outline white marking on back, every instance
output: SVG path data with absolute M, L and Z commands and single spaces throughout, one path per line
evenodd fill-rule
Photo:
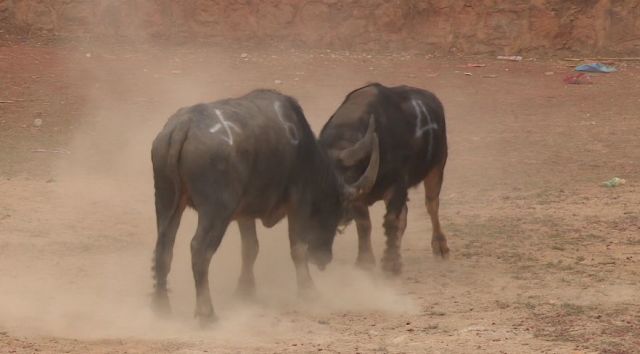
M 223 127 L 226 130 L 227 136 L 221 136 L 229 145 L 233 145 L 233 136 L 230 128 L 235 129 L 239 134 L 241 131 L 236 125 L 229 121 L 225 120 L 225 119 L 221 111 L 215 108 L 214 110 L 218 118 L 219 122 L 215 125 L 209 130 L 211 133 L 215 133 Z
M 418 138 L 422 136 L 425 131 L 429 131 L 429 139 L 428 146 L 427 159 L 430 159 L 432 154 L 433 141 L 434 137 L 434 130 L 438 130 L 438 125 L 433 121 L 428 111 L 425 107 L 422 101 L 418 100 L 420 99 L 413 98 L 412 103 L 416 112 L 417 117 L 416 122 L 416 130 L 415 137 Z M 427 122 L 423 126 L 423 113 Z
M 415 136 L 420 137 L 425 131 L 429 130 L 438 129 L 438 125 L 433 122 L 428 111 L 420 100 L 413 98 L 412 103 L 416 112 L 417 117 L 416 124 L 416 132 Z M 427 120 L 427 124 L 423 125 L 423 113 Z
M 282 124 L 292 144 L 297 145 L 299 142 L 299 137 L 298 132 L 296 126 L 289 122 L 285 120 L 281 107 L 282 103 L 279 101 L 275 101 L 273 105 L 278 117 Z

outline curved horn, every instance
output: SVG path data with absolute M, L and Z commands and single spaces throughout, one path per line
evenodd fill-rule
M 379 143 L 377 134 L 373 132 L 372 141 L 372 149 L 369 164 L 364 174 L 360 177 L 358 181 L 351 185 L 347 186 L 347 195 L 350 200 L 356 199 L 369 192 L 373 187 L 375 183 L 379 169 L 380 154 L 379 153 Z
M 375 122 L 373 114 L 372 114 L 369 121 L 369 125 L 366 133 L 363 139 L 359 141 L 352 147 L 341 151 L 337 154 L 339 159 L 343 165 L 348 166 L 352 166 L 362 159 L 368 156 L 371 151 L 372 138 L 375 133 Z

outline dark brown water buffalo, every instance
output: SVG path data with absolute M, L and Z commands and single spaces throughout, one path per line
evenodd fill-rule
M 384 200 L 387 205 L 384 226 L 386 237 L 386 248 L 382 261 L 383 270 L 396 274 L 401 272 L 402 263 L 399 250 L 402 236 L 406 227 L 408 189 L 423 181 L 426 195 L 426 206 L 431 219 L 433 230 L 431 245 L 434 254 L 445 257 L 449 252 L 446 239 L 441 229 L 438 216 L 439 198 L 447 155 L 447 144 L 445 120 L 443 106 L 437 97 L 429 91 L 406 86 L 388 87 L 374 82 L 351 92 L 323 128 L 319 138 L 320 145 L 328 152 L 341 176 L 348 182 L 354 181 L 366 170 L 372 151 L 370 146 L 360 141 L 374 129 L 379 139 L 380 167 L 373 188 L 355 203 L 351 209 L 351 217 L 355 219 L 359 240 L 359 250 L 357 264 L 364 267 L 372 267 L 375 263 L 370 241 L 371 225 L 368 207 L 377 201 Z M 368 123 L 373 118 L 375 125 Z
M 291 255 L 296 269 L 298 288 L 302 291 L 313 287 L 307 261 L 314 263 L 322 269 L 331 261 L 333 240 L 344 210 L 350 202 L 369 192 L 375 181 L 379 166 L 378 139 L 373 131 L 360 139 L 360 144 L 373 151 L 361 175 L 349 185 L 343 183 L 324 151 L 320 149 L 300 107 L 294 99 L 271 90 L 256 90 L 242 97 L 182 108 L 171 117 L 153 142 L 152 155 L 158 235 L 153 263 L 154 279 L 154 304 L 157 310 L 170 311 L 167 289 L 167 276 L 170 270 L 173 246 L 183 211 L 188 205 L 197 211 L 198 219 L 197 231 L 191 242 L 192 266 L 196 290 L 196 316 L 205 323 L 215 317 L 210 297 L 208 278 L 210 260 L 217 249 L 230 222 L 236 219 L 240 229 L 242 244 L 242 268 L 237 290 L 248 295 L 255 291 L 253 268 L 258 252 L 255 219 L 259 218 L 269 228 L 287 215 Z

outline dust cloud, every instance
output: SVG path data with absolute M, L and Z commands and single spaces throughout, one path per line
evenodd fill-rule
M 411 297 L 379 275 L 361 272 L 354 267 L 357 238 L 353 227 L 337 237 L 334 248 L 335 260 L 325 272 L 312 271 L 320 296 L 313 302 L 297 299 L 294 269 L 289 254 L 285 220 L 271 230 L 259 228 L 260 253 L 255 267 L 258 292 L 256 301 L 247 303 L 234 298 L 233 293 L 240 270 L 240 247 L 237 226 L 231 223 L 221 247 L 214 256 L 210 275 L 213 301 L 220 320 L 211 331 L 201 331 L 192 315 L 195 304 L 194 287 L 190 266 L 189 241 L 195 230 L 196 218 L 192 211 L 185 212 L 177 239 L 169 282 L 173 313 L 171 319 L 158 319 L 150 310 L 151 258 L 156 235 L 150 155 L 151 142 L 170 114 L 182 106 L 241 94 L 259 86 L 268 87 L 270 81 L 258 82 L 245 70 L 224 62 L 201 62 L 186 54 L 189 65 L 171 51 L 156 48 L 140 49 L 132 54 L 119 52 L 119 47 L 79 46 L 70 53 L 69 80 L 85 94 L 80 123 L 68 148 L 72 152 L 55 163 L 54 182 L 45 184 L 28 180 L 13 182 L 18 186 L 10 197 L 15 217 L 4 232 L 10 241 L 0 265 L 7 275 L 0 286 L 0 325 L 13 333 L 77 338 L 146 337 L 213 337 L 228 341 L 246 341 L 248 337 L 286 337 L 303 321 L 310 330 L 323 331 L 316 319 L 351 311 L 413 313 L 418 310 Z M 307 116 L 327 117 L 340 98 L 336 95 L 328 99 L 317 97 L 309 99 L 313 108 Z M 39 190 L 38 198 L 32 198 L 33 189 Z M 323 122 L 318 120 L 313 125 L 316 130 Z M 296 90 L 282 90 L 295 96 Z M 121 60 L 109 61 L 114 55 Z M 373 216 L 379 219 L 379 209 Z

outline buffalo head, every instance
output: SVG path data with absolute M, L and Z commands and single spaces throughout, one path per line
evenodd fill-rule
M 372 117 L 365 136 L 350 148 L 337 152 L 330 152 L 332 160 L 337 158 L 344 162 L 360 161 L 369 155 L 368 164 L 365 170 L 356 177 L 352 183 L 345 182 L 343 173 L 339 171 L 336 164 L 332 163 L 332 173 L 337 184 L 339 194 L 328 193 L 318 200 L 313 212 L 316 216 L 317 224 L 309 228 L 310 233 L 309 242 L 309 260 L 322 269 L 331 261 L 332 257 L 331 249 L 337 228 L 341 224 L 345 224 L 349 219 L 351 205 L 370 192 L 375 183 L 379 168 L 380 160 L 378 136 L 375 132 L 375 122 Z

